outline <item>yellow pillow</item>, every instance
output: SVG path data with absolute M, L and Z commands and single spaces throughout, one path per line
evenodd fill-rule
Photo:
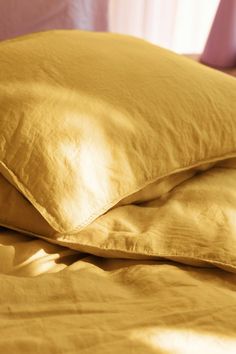
M 114 34 L 73 31 L 54 31 L 35 34 L 0 43 L 0 172 L 39 212 L 48 223 L 43 226 L 44 233 L 53 229 L 60 233 L 76 233 L 125 198 L 163 177 L 204 164 L 236 156 L 236 80 L 192 61 L 139 39 Z M 14 229 L 22 229 L 15 224 Z

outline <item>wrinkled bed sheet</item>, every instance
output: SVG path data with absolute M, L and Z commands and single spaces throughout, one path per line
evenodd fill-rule
M 236 134 L 235 116 L 236 88 L 233 79 L 139 40 L 121 36 L 72 31 L 55 31 L 28 36 L 1 43 L 1 75 L 0 208 L 0 353 L 26 354 L 89 353 L 235 354 L 236 348 Z
M 0 282 L 0 353 L 7 353 L 127 353 L 200 353 L 236 353 L 236 274 L 213 268 L 198 268 L 167 261 L 140 261 L 102 258 L 84 254 L 13 232 L 1 229 L 0 265 L 1 269 Z
M 167 182 L 160 190 L 168 190 L 159 198 L 159 186 L 155 191 L 157 198 L 145 203 L 148 190 L 133 196 L 99 218 L 64 246 L 51 242 L 60 242 L 60 239 L 42 239 L 4 228 L 0 230 L 0 353 L 39 353 L 49 354 L 62 353 L 135 353 L 187 354 L 191 353 L 224 354 L 236 353 L 236 308 L 235 217 L 235 171 L 232 161 L 225 161 L 219 166 L 197 174 L 186 180 L 180 180 L 179 184 L 169 191 Z M 129 253 L 113 251 L 112 245 L 122 245 L 122 238 L 126 247 L 142 247 L 143 253 Z M 89 244 L 91 240 L 101 248 L 93 248 L 94 255 L 83 252 L 82 242 Z M 135 200 L 143 197 L 143 203 L 136 205 L 131 203 Z M 145 255 L 146 250 L 156 251 L 152 255 Z

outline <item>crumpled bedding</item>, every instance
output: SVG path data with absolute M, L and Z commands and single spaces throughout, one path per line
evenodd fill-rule
M 0 60 L 2 64 L 0 75 L 0 338 L 0 353 L 142 353 L 184 354 L 189 353 L 236 353 L 236 139 L 236 82 L 228 77 L 143 41 L 112 34 L 93 34 L 76 31 L 57 31 L 32 35 L 0 43 Z
M 80 234 L 75 236 L 75 244 L 68 243 L 69 248 L 17 232 L 2 228 L 0 235 L 0 281 L 1 285 L 0 300 L 0 351 L 6 353 L 78 353 L 131 353 L 198 353 L 202 351 L 208 353 L 236 353 L 236 315 L 235 208 L 235 168 L 229 168 L 229 161 L 224 165 L 196 174 L 160 197 L 148 202 L 118 206 L 99 218 Z M 91 252 L 100 256 L 88 254 L 90 241 L 95 244 L 95 238 L 99 244 L 98 250 L 91 246 Z M 80 240 L 86 240 L 85 252 L 80 244 Z M 127 251 L 117 249 L 116 245 L 123 245 Z M 157 254 L 150 254 L 154 249 Z
M 57 243 L 83 252 L 87 252 L 104 257 L 116 257 L 136 259 L 165 258 L 192 265 L 214 265 L 236 273 L 236 179 L 235 158 L 226 162 L 222 162 L 206 171 L 196 174 L 175 186 L 176 187 L 158 197 L 142 203 L 124 205 L 114 208 L 97 219 L 78 233 L 65 235 L 56 234 L 50 239 Z M 141 193 L 144 198 L 145 194 L 143 190 Z
M 5 261 L 9 259 L 7 270 L 1 261 L 0 290 L 0 352 L 5 353 L 79 353 L 147 353 L 184 354 L 201 352 L 212 354 L 235 353 L 236 343 L 236 284 L 236 275 L 216 268 L 202 268 L 184 265 L 169 261 L 108 259 L 69 251 L 61 246 L 52 246 L 46 242 L 8 232 L 2 230 L 0 254 L 6 256 Z

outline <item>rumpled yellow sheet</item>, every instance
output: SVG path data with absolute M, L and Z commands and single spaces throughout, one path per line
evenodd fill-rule
M 0 266 L 0 353 L 28 354 L 83 353 L 149 353 L 180 354 L 199 353 L 215 354 L 236 353 L 236 126 L 235 122 L 236 82 L 231 78 L 138 39 L 111 34 L 104 34 L 75 31 L 58 31 L 31 35 L 0 44 L 0 131 Z
M 235 161 L 231 160 L 183 179 L 180 183 L 152 201 L 118 206 L 99 218 L 79 234 L 53 238 L 48 241 L 4 229 L 0 232 L 0 334 L 0 352 L 17 354 L 40 353 L 50 354 L 59 353 L 136 353 L 187 354 L 191 353 L 232 354 L 236 352 L 236 276 L 235 272 L 236 264 L 236 221 L 236 178 Z M 145 190 L 134 196 L 138 202 L 140 195 L 145 199 Z M 101 257 L 80 252 L 69 248 L 97 254 Z M 60 242 L 68 247 L 63 247 L 50 242 Z
M 1 286 L 0 297 L 0 352 L 16 354 L 41 353 L 47 354 L 62 353 L 96 353 L 185 354 L 193 353 L 222 354 L 234 354 L 236 350 L 236 275 L 219 269 L 200 268 L 179 264 L 169 261 L 160 261 L 108 259 L 80 254 L 70 254 L 61 246 L 51 246 L 46 242 L 2 231 L 1 240 L 6 239 L 1 247 L 1 256 L 5 253 L 12 262 L 5 271 L 1 266 L 0 282 Z M 13 274 L 7 275 L 7 271 Z
M 214 265 L 230 271 L 236 272 L 236 179 L 235 158 L 230 161 L 222 162 L 206 171 L 198 173 L 181 182 L 178 175 L 175 179 L 180 181 L 174 188 L 154 199 L 138 204 L 131 204 L 118 206 L 103 215 L 78 233 L 61 235 L 57 234 L 47 239 L 70 248 L 104 257 L 140 259 L 150 259 L 165 258 L 192 265 Z M 145 193 L 141 192 L 142 196 L 145 200 Z

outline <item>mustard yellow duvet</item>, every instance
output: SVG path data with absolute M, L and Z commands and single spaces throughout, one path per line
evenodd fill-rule
M 216 268 L 201 268 L 179 264 L 165 260 L 134 260 L 108 259 L 72 252 L 58 246 L 51 246 L 46 242 L 2 232 L 1 259 L 4 259 L 6 269 L 1 269 L 0 316 L 0 349 L 2 353 L 122 353 L 168 353 L 185 354 L 202 352 L 212 354 L 235 353 L 236 343 L 235 329 L 236 325 L 236 275 Z M 5 274 L 11 271 L 13 275 Z
M 71 31 L 51 31 L 31 35 L 0 43 L 0 324 L 0 353 L 26 354 L 31 353 L 148 353 L 179 354 L 200 353 L 236 353 L 236 80 L 228 76 L 138 39 L 112 34 Z

